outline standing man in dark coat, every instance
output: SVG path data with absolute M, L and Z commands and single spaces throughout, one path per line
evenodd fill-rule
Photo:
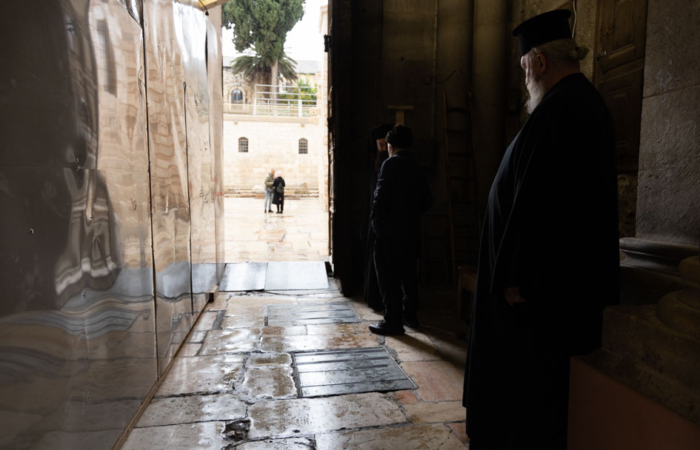
M 471 450 L 512 449 L 565 450 L 567 445 L 567 418 L 570 356 L 589 352 L 600 346 L 603 307 L 618 300 L 618 237 L 615 139 L 612 120 L 602 98 L 580 71 L 579 62 L 588 53 L 570 38 L 569 11 L 554 11 L 531 18 L 513 30 L 519 41 L 521 60 L 530 97 L 526 105 L 530 116 L 506 151 L 489 196 L 480 251 L 475 302 L 472 316 L 464 395 Z
M 365 244 L 364 265 L 364 298 L 370 308 L 379 312 L 385 310 L 377 278 L 374 261 L 374 245 L 376 237 L 370 222 L 370 217 L 378 175 L 383 162 L 389 157 L 387 149 L 386 136 L 393 126 L 385 123 L 372 129 L 371 149 L 368 160 L 368 193 L 367 202 L 363 205 L 362 230 L 363 235 L 361 239 Z
M 376 235 L 374 250 L 374 259 L 378 281 L 385 309 L 384 320 L 378 324 L 368 326 L 371 332 L 382 335 L 396 335 L 404 333 L 403 324 L 414 328 L 418 326 L 417 311 L 417 262 L 419 254 L 420 230 L 421 215 L 431 206 L 432 200 L 426 179 L 409 150 L 413 141 L 411 129 L 402 125 L 396 125 L 386 136 L 389 157 L 382 165 L 378 177 L 371 216 L 372 227 Z

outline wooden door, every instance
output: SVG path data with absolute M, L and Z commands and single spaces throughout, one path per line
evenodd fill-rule
M 624 173 L 636 173 L 638 167 L 639 145 L 639 133 L 640 129 L 646 31 L 647 0 L 599 0 L 598 33 L 594 81 L 605 100 L 613 116 L 616 131 L 618 154 L 618 171 Z

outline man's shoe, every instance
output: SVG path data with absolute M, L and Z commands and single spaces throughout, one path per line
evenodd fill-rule
M 271 213 L 274 211 L 270 209 L 267 211 Z
M 404 318 L 403 321 L 404 325 L 410 328 L 411 328 L 415 329 L 420 327 L 420 324 L 417 318 Z
M 393 326 L 387 325 L 386 321 L 382 321 L 374 325 L 369 325 L 369 329 L 372 333 L 385 336 L 392 335 L 401 335 L 405 334 L 405 329 L 401 326 Z

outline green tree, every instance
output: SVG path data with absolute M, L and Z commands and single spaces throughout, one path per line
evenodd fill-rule
M 284 44 L 288 33 L 303 17 L 305 0 L 234 0 L 225 4 L 223 8 L 223 24 L 234 32 L 233 42 L 237 52 L 242 52 L 252 49 L 256 55 L 252 57 L 246 55 L 237 59 L 245 58 L 240 63 L 234 62 L 232 67 L 235 73 L 237 66 L 242 73 L 249 69 L 249 74 L 262 71 L 270 73 L 270 84 L 277 85 L 280 69 L 288 71 L 280 66 L 280 62 L 285 61 L 289 64 L 290 59 L 285 59 Z M 296 79 L 296 74 L 292 77 L 284 76 L 288 79 Z

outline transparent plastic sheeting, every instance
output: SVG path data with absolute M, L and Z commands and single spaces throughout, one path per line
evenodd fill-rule
M 0 34 L 0 132 L 4 139 L 0 151 L 0 370 L 0 448 L 111 449 L 171 359 L 218 280 L 223 259 L 223 204 L 220 197 L 221 126 L 220 11 L 211 9 L 208 18 L 194 2 L 119 0 L 54 0 L 42 2 L 0 2 Z

